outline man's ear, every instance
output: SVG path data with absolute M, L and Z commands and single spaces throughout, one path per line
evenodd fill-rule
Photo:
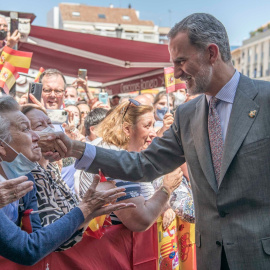
M 214 64 L 218 58 L 219 54 L 219 49 L 217 45 L 212 43 L 213 44 L 209 44 L 207 48 L 207 50 L 209 55 L 209 59 L 212 65 L 213 64 Z
M 89 127 L 90 133 L 96 134 L 95 133 L 94 129 L 95 131 L 95 126 L 91 126 Z

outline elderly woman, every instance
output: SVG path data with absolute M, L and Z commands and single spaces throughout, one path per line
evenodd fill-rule
M 47 210 L 39 214 L 41 221 L 41 225 L 44 227 L 54 222 L 69 212 L 78 205 L 78 199 L 67 185 L 62 178 L 58 165 L 54 163 L 51 163 L 42 156 L 37 165 L 32 171 L 37 189 L 37 202 L 39 210 Z M 53 131 L 53 126 L 50 119 L 47 114 L 46 110 L 34 104 L 29 104 L 22 106 L 21 111 L 30 121 L 32 130 L 39 134 L 46 132 Z M 82 238 L 82 231 L 78 231 L 78 235 L 74 235 L 70 240 L 59 248 L 58 251 L 67 249 L 79 242 Z M 44 198 L 44 194 L 46 194 L 46 198 Z
M 130 99 L 130 101 L 122 103 L 115 108 L 99 125 L 95 130 L 100 139 L 98 146 L 109 148 L 117 150 L 123 149 L 129 151 L 134 151 L 139 152 L 150 144 L 152 140 L 156 135 L 154 128 L 155 121 L 152 106 L 142 105 L 136 100 Z M 170 195 L 174 189 L 178 187 L 182 179 L 182 174 L 178 168 L 176 171 L 171 174 L 164 177 L 162 186 L 155 192 L 151 183 L 137 183 L 108 178 L 107 182 L 98 184 L 105 189 L 113 188 L 114 186 L 109 180 L 113 180 L 119 188 L 121 186 L 126 188 L 126 195 L 117 200 L 127 202 L 132 202 L 138 206 L 134 209 L 115 211 L 111 217 L 113 224 L 123 223 L 126 227 L 132 231 L 145 231 L 153 224 L 163 211 L 165 206 L 169 199 Z M 81 186 L 84 189 L 91 184 L 92 175 L 82 171 L 81 178 Z
M 30 215 L 30 219 L 33 232 L 29 234 L 21 230 L 19 226 L 24 210 L 31 209 L 37 212 L 36 194 L 36 187 L 24 196 L 20 204 L 20 209 L 13 207 L 12 211 L 12 215 L 8 216 L 3 209 L 0 209 L 0 255 L 17 263 L 29 265 L 33 264 L 57 248 L 71 237 L 75 233 L 83 228 L 92 218 L 112 211 L 124 207 L 128 207 L 132 205 L 123 204 L 103 206 L 124 195 L 123 189 L 116 189 L 113 191 L 104 192 L 95 190 L 98 183 L 99 179 L 95 178 L 93 184 L 80 204 L 65 215 L 46 227 L 42 228 L 39 216 L 36 212 Z M 0 97 L 0 159 L 2 160 L 0 164 L 0 175 L 6 179 L 13 179 L 13 178 L 26 175 L 34 183 L 33 175 L 29 172 L 36 167 L 36 163 L 41 157 L 41 150 L 38 145 L 39 136 L 31 130 L 30 123 L 26 116 L 20 112 L 18 103 L 12 98 L 8 96 Z M 16 196 L 23 195 L 17 192 Z M 14 197 L 14 192 L 9 195 Z

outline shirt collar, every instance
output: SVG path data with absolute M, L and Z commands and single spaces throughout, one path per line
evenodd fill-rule
M 217 93 L 216 98 L 217 98 L 222 101 L 233 104 L 234 99 L 236 91 L 239 82 L 240 76 L 240 74 L 236 69 L 235 72 L 233 76 L 221 90 Z M 213 96 L 207 95 L 205 95 L 209 105 L 209 102 L 212 97 Z

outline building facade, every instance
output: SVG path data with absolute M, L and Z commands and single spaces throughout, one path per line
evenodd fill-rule
M 166 43 L 166 35 L 169 30 L 161 29 L 151 21 L 140 20 L 139 16 L 139 12 L 131 8 L 116 8 L 111 5 L 108 7 L 97 7 L 80 4 L 66 3 L 61 3 L 58 7 L 54 7 L 47 15 L 47 26 L 58 29 L 99 35 L 111 37 L 116 37 L 126 39 L 155 43 Z
M 267 24 L 250 33 L 250 38 L 244 40 L 242 46 L 232 52 L 232 56 L 233 62 L 237 70 L 248 77 L 258 79 L 270 81 L 270 24 Z

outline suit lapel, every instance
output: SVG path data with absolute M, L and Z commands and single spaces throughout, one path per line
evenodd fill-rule
M 213 168 L 212 159 L 209 142 L 208 131 L 208 107 L 205 95 L 203 95 L 196 105 L 195 117 L 192 119 L 191 126 L 194 139 L 194 143 L 199 161 L 202 169 L 207 180 L 215 192 L 219 191 L 217 185 Z
M 250 111 L 256 110 L 258 113 L 259 107 L 253 100 L 258 92 L 255 88 L 253 81 L 241 75 L 239 83 L 237 88 L 231 113 L 224 146 L 223 156 L 221 168 L 220 179 L 222 181 L 227 170 L 234 157 L 239 149 L 244 140 L 256 117 L 252 118 L 249 115 Z

